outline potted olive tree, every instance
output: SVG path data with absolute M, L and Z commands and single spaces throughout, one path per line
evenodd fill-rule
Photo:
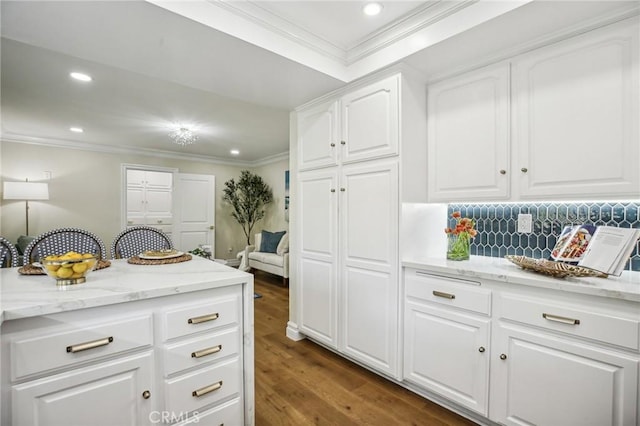
M 233 210 L 231 214 L 240 224 L 247 239 L 247 245 L 250 245 L 250 238 L 253 229 L 256 223 L 265 216 L 265 206 L 273 201 L 273 196 L 271 188 L 265 183 L 261 177 L 246 170 L 242 170 L 240 177 L 237 181 L 233 178 L 225 182 L 224 194 L 222 198 L 225 202 L 229 203 Z

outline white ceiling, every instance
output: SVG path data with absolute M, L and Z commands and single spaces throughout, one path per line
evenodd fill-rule
M 162 155 L 174 155 L 251 164 L 286 155 L 289 143 L 289 111 L 354 79 L 403 59 L 429 76 L 484 58 L 490 50 L 504 50 L 573 24 L 622 9 L 639 2 L 475 1 L 385 1 L 382 15 L 371 18 L 361 14 L 362 1 L 231 1 L 209 0 L 172 1 L 1 1 L 1 128 L 3 140 L 42 144 L 85 147 L 112 152 L 135 150 Z M 194 144 L 183 148 L 171 143 L 167 135 L 170 124 L 178 122 L 193 124 L 201 138 Z M 67 77 L 71 70 L 87 71 L 95 81 L 84 85 Z M 82 135 L 68 132 L 70 126 L 84 127 Z M 237 158 L 228 153 L 232 147 L 242 152 Z

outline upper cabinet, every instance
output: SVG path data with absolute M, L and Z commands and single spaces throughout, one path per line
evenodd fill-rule
M 353 91 L 334 101 L 316 106 L 298 113 L 298 161 L 299 171 L 389 156 L 398 154 L 399 128 L 399 76 L 396 75 Z
M 399 130 L 399 76 L 393 76 L 345 95 L 341 100 L 341 159 L 343 163 L 358 161 L 398 154 Z
M 513 133 L 517 155 L 514 166 L 520 198 L 563 197 L 637 197 L 640 192 L 638 166 L 640 138 L 639 131 L 639 60 L 638 28 L 635 24 L 610 27 L 555 44 L 515 59 L 513 63 L 514 123 Z
M 509 64 L 505 63 L 479 70 L 429 86 L 428 91 L 428 163 L 429 175 L 428 188 L 430 200 L 435 201 L 493 199 L 506 199 L 509 195 Z
M 338 101 L 334 101 L 327 104 L 323 104 L 310 109 L 298 113 L 298 149 L 299 169 L 301 170 L 336 165 L 338 148 L 340 144 L 338 122 L 339 118 L 338 107 Z
M 584 199 L 637 198 L 640 193 L 640 174 L 638 166 L 640 155 L 639 118 L 640 114 L 639 59 L 640 46 L 637 20 L 631 19 L 526 53 L 511 59 L 510 64 L 497 64 L 433 84 L 428 87 L 428 174 L 429 200 L 442 202 L 461 201 Z

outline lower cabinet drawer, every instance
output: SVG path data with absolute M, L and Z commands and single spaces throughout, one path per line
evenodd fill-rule
M 470 281 L 438 276 L 417 270 L 407 269 L 405 277 L 405 289 L 407 297 L 441 305 L 462 309 L 487 315 L 491 314 L 491 290 L 481 288 L 479 282 Z
M 229 356 L 238 354 L 241 342 L 240 331 L 237 327 L 216 333 L 211 333 L 192 339 L 169 345 L 165 345 L 164 350 L 164 355 L 165 375 L 170 375 L 185 369 L 209 363 Z
M 237 398 L 214 408 L 203 412 L 195 412 L 190 414 L 185 421 L 177 424 L 177 426 L 190 425 L 188 424 L 211 425 L 224 425 L 228 426 L 241 425 L 245 424 L 244 419 L 243 407 L 240 398 Z
M 190 334 L 208 331 L 228 325 L 240 323 L 241 303 L 241 293 L 239 288 L 236 293 L 204 300 L 200 303 L 174 307 L 167 310 L 163 315 L 164 340 L 169 340 L 178 337 L 186 336 Z
M 44 335 L 45 331 L 39 330 L 37 335 L 28 332 L 11 336 L 10 353 L 12 369 L 10 378 L 15 381 L 23 377 L 58 368 L 73 366 L 96 359 L 141 347 L 149 346 L 153 344 L 152 319 L 151 314 L 143 316 L 131 318 L 114 319 L 107 322 L 91 325 L 83 324 L 74 324 L 58 328 L 52 328 Z
M 239 356 L 233 359 L 219 363 L 210 367 L 206 367 L 173 379 L 165 380 L 166 410 L 170 412 L 183 412 L 202 411 L 212 405 L 224 399 L 240 395 L 243 375 Z
M 501 294 L 497 304 L 500 318 L 511 320 L 579 337 L 586 338 L 624 347 L 638 351 L 640 347 L 640 316 L 636 319 L 631 319 L 600 313 L 592 312 L 563 304 L 534 299 L 526 298 L 511 294 Z

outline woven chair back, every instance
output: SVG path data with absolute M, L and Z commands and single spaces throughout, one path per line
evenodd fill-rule
M 95 255 L 100 259 L 106 259 L 107 253 L 105 245 L 100 238 L 88 231 L 77 228 L 59 228 L 36 236 L 32 242 L 26 247 L 24 255 L 24 264 L 38 262 L 43 258 L 49 255 L 56 255 L 63 254 L 69 251 L 74 251 L 80 253 L 90 253 Z
M 147 226 L 141 225 L 128 228 L 120 233 L 114 240 L 111 247 L 111 256 L 113 259 L 128 258 L 139 254 L 147 250 L 154 250 L 173 249 L 173 243 L 168 235 L 159 229 Z
M 14 245 L 8 240 L 3 237 L 0 237 L 0 268 L 14 267 L 18 266 L 19 256 L 17 251 Z

